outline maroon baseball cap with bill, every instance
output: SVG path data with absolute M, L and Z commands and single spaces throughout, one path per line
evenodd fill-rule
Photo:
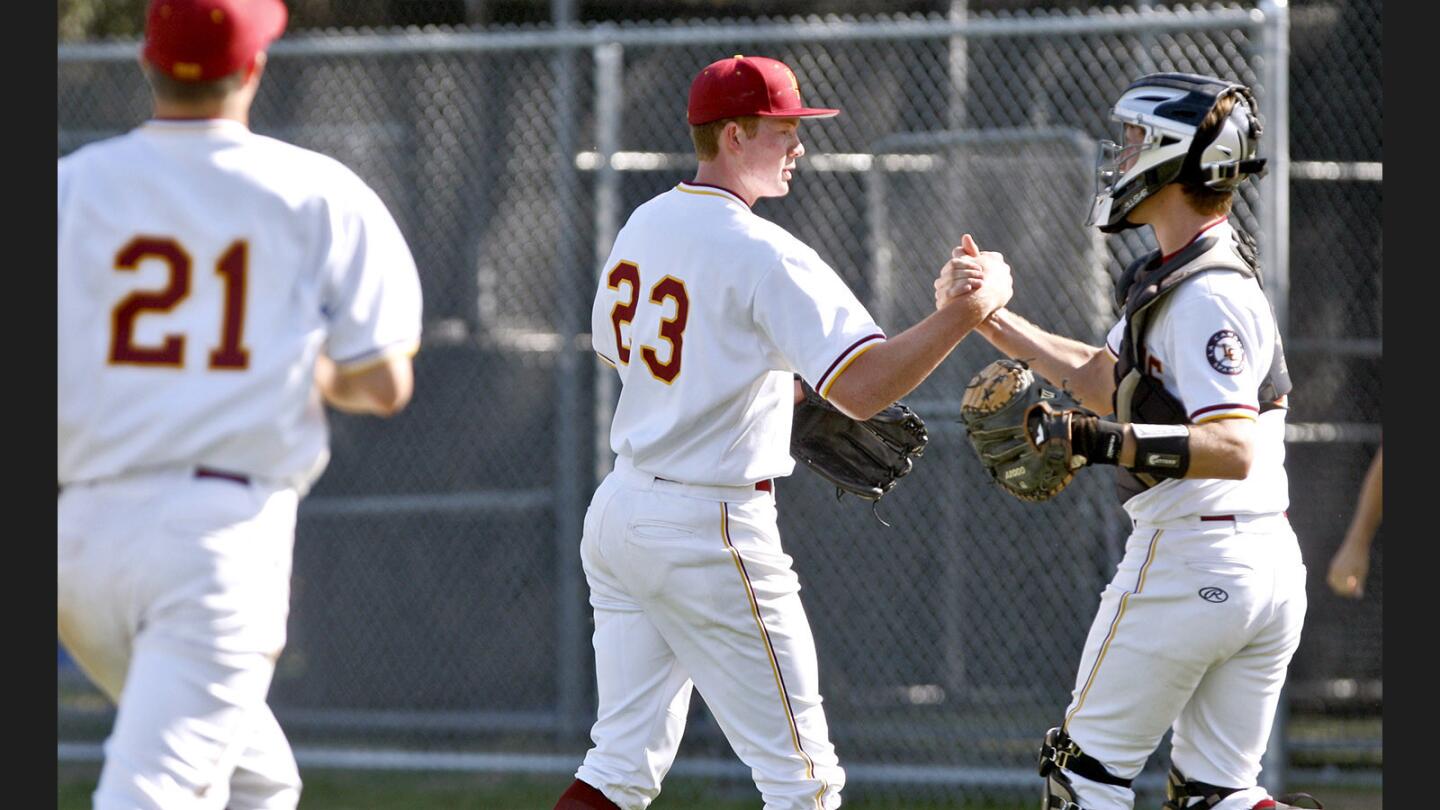
M 281 35 L 289 18 L 282 0 L 151 0 L 148 8 L 143 57 L 151 65 L 175 79 L 182 81 L 208 81 L 224 77 L 250 65 L 256 55 Z
M 743 116 L 814 118 L 832 117 L 840 113 L 839 109 L 806 107 L 802 102 L 798 82 L 793 71 L 781 61 L 765 57 L 737 55 L 711 63 L 694 78 L 690 89 L 687 114 L 689 125 L 700 125 L 722 119 Z

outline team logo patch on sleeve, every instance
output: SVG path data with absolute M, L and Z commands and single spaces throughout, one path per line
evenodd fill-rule
M 1207 346 L 1207 357 L 1211 366 L 1220 372 L 1229 375 L 1239 374 L 1244 369 L 1245 353 L 1244 346 L 1240 338 L 1235 332 L 1228 330 L 1220 330 L 1210 337 Z

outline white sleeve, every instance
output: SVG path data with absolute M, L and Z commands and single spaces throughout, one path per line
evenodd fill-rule
M 356 368 L 396 354 L 413 354 L 418 347 L 422 325 L 422 295 L 417 270 L 411 253 L 393 217 L 375 192 L 357 180 L 343 197 L 330 197 L 330 238 L 326 262 L 327 280 L 323 306 L 330 325 L 325 352 L 341 367 Z
M 611 367 L 618 370 L 617 361 L 621 359 L 616 333 L 622 326 L 612 318 L 613 310 L 620 305 L 620 296 L 627 296 L 630 301 L 637 301 L 637 290 L 629 289 L 635 285 L 628 279 L 620 279 L 616 285 L 618 293 L 610 291 L 607 277 L 617 266 L 621 260 L 612 253 L 602 268 L 592 306 L 592 323 L 591 327 L 592 347 L 599 359 Z M 628 342 L 628 334 L 620 336 Z M 629 324 L 625 324 L 627 333 Z
M 796 371 L 823 396 L 827 396 L 832 385 L 855 358 L 885 339 L 884 333 L 842 279 L 813 250 L 783 257 L 778 264 L 761 282 L 754 297 L 753 316 L 792 371 Z
M 1122 348 L 1125 331 L 1128 322 L 1126 318 L 1122 316 L 1120 320 L 1111 328 L 1105 340 L 1105 347 L 1114 359 L 1119 359 L 1121 347 Z
M 1192 422 L 1199 423 L 1226 418 L 1256 418 L 1259 412 L 1258 391 L 1262 378 L 1268 373 L 1273 349 L 1273 325 L 1268 310 L 1260 314 L 1233 298 L 1206 294 L 1178 300 L 1166 315 L 1163 333 L 1159 336 L 1161 353 L 1171 365 L 1168 371 L 1178 388 L 1178 396 Z

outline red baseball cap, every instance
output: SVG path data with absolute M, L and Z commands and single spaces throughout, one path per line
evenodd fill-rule
M 815 118 L 833 117 L 839 113 L 838 109 L 805 107 L 802 103 L 797 79 L 793 71 L 781 61 L 765 57 L 737 55 L 711 63 L 694 78 L 690 89 L 687 116 L 690 125 L 699 125 L 726 118 L 745 116 Z
M 250 65 L 255 56 L 282 34 L 289 16 L 282 0 L 151 0 L 148 10 L 143 56 L 147 62 L 173 78 L 183 81 L 207 81 L 224 77 Z

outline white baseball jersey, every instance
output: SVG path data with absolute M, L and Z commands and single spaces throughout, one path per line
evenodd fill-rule
M 854 359 L 886 338 L 862 304 L 817 253 L 777 225 L 754 214 L 742 199 L 724 188 L 682 182 L 637 208 L 619 233 L 602 271 L 591 317 L 594 350 L 618 370 L 623 383 L 611 431 L 611 448 L 641 471 L 669 480 L 705 485 L 736 486 L 790 474 L 795 464 L 789 453 L 795 371 L 824 395 Z
M 323 350 L 343 368 L 357 367 L 396 352 L 413 353 L 421 331 L 421 294 L 413 258 L 394 221 L 376 194 L 349 169 L 329 157 L 251 132 L 230 120 L 153 120 L 124 135 L 92 144 L 58 161 L 58 469 L 61 484 L 102 479 L 135 470 L 200 465 L 291 483 L 303 492 L 328 463 L 328 433 L 312 370 L 317 354 Z
M 1258 283 L 1235 272 L 1221 270 L 1206 272 L 1188 280 L 1156 306 L 1145 331 L 1148 372 L 1182 403 L 1191 421 L 1198 424 L 1225 418 L 1243 418 L 1257 420 L 1251 472 L 1244 480 L 1200 479 L 1169 479 L 1133 497 L 1124 505 L 1132 518 L 1144 522 L 1158 522 L 1196 514 L 1277 514 L 1289 508 L 1288 481 L 1284 466 L 1285 407 L 1260 413 L 1257 394 L 1272 365 L 1277 331 L 1272 310 Z M 1128 322 L 1123 316 L 1107 335 L 1106 347 L 1117 358 Z M 1223 246 L 1232 240 L 1230 223 L 1223 220 L 1203 233 L 1217 236 Z

